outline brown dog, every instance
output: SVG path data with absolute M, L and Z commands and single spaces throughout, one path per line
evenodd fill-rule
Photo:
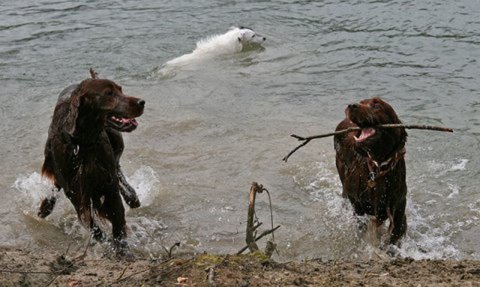
M 131 131 L 138 125 L 135 118 L 143 114 L 145 101 L 124 95 L 121 87 L 112 81 L 104 79 L 86 79 L 78 85 L 70 87 L 71 93 L 69 97 L 60 95 L 52 119 L 45 148 L 45 159 L 42 169 L 43 176 L 51 179 L 56 187 L 63 190 L 74 206 L 80 221 L 91 229 L 95 239 L 104 239 L 104 235 L 94 220 L 95 215 L 109 220 L 112 224 L 112 232 L 116 251 L 121 255 L 126 249 L 126 230 L 125 212 L 120 195 L 121 192 L 128 204 L 134 208 L 140 205 L 133 189 L 125 190 L 131 187 L 125 181 L 119 165 L 119 159 L 123 149 L 123 140 L 119 131 Z M 49 206 L 48 200 L 44 200 L 39 215 L 43 218 L 50 213 L 54 203 Z M 67 90 L 62 94 L 69 94 Z
M 357 104 L 348 105 L 345 111 L 346 117 L 337 127 L 336 131 L 354 127 L 360 127 L 362 131 L 354 131 L 334 136 L 334 144 L 336 152 L 336 165 L 343 187 L 343 196 L 349 199 L 357 215 L 365 214 L 375 216 L 371 223 L 376 227 L 382 225 L 387 218 L 390 222 L 389 231 L 390 235 L 389 244 L 398 244 L 399 239 L 406 233 L 407 225 L 405 212 L 407 188 L 406 183 L 406 170 L 404 158 L 407 134 L 404 128 L 389 129 L 374 127 L 383 124 L 400 124 L 401 122 L 391 106 L 379 98 L 365 99 Z

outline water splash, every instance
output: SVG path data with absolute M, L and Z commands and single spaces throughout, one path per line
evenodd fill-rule
M 461 158 L 460 159 L 456 159 L 449 161 L 441 161 L 433 160 L 428 163 L 428 168 L 433 171 L 437 178 L 441 177 L 450 172 L 454 172 L 463 171 L 467 170 L 467 164 L 469 161 L 469 159 Z
M 400 254 L 405 257 L 411 257 L 415 259 L 445 259 L 449 258 L 458 260 L 460 253 L 457 246 L 452 241 L 450 236 L 454 227 L 451 224 L 444 222 L 440 225 L 434 224 L 434 221 L 442 219 L 433 215 L 426 215 L 421 212 L 425 209 L 420 205 L 415 203 L 409 198 L 409 203 L 407 203 L 407 217 L 408 225 L 407 236 L 403 239 Z
M 466 166 L 469 161 L 468 159 L 457 159 L 453 165 L 447 170 L 450 171 L 462 171 L 466 170 Z
M 28 175 L 20 175 L 15 181 L 12 187 L 20 192 L 21 197 L 19 197 L 20 201 L 19 204 L 29 204 L 32 209 L 38 207 L 43 199 L 51 194 L 53 185 L 49 181 L 44 178 L 37 172 L 33 172 L 32 174 Z
M 320 215 L 325 226 L 322 234 L 318 235 L 320 241 L 326 241 L 320 237 L 332 238 L 331 248 L 326 249 L 338 256 L 356 258 L 372 258 L 381 253 L 379 242 L 372 242 L 367 235 L 358 231 L 358 222 L 368 222 L 368 217 L 352 216 L 353 210 L 348 201 L 341 197 L 341 184 L 336 173 L 331 166 L 325 163 L 320 162 L 300 168 L 298 174 L 294 176 L 294 181 L 309 193 L 312 201 L 322 203 L 326 211 Z M 442 221 L 441 215 L 423 214 L 424 208 L 415 202 L 410 194 L 407 203 L 407 209 L 408 227 L 407 234 L 402 241 L 402 246 L 397 250 L 401 256 L 417 259 L 443 259 L 448 258 L 457 259 L 461 257 L 461 253 L 452 238 L 458 228 Z M 469 160 L 461 159 L 436 167 L 445 172 L 452 171 L 464 170 Z M 451 191 L 449 198 L 459 195 L 460 188 L 456 185 L 450 183 L 449 187 Z M 335 249 L 341 249 L 348 250 L 352 254 L 345 254 Z
M 128 181 L 136 191 L 139 199 L 142 205 L 143 206 L 147 206 L 151 205 L 154 199 L 157 194 L 155 193 L 153 189 L 159 182 L 156 172 L 152 168 L 148 166 L 142 166 L 137 170 L 136 170 L 132 176 L 127 178 Z

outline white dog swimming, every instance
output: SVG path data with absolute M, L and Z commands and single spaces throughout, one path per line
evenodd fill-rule
M 192 52 L 173 59 L 165 63 L 165 67 L 172 66 L 182 66 L 201 59 L 212 58 L 217 56 L 236 53 L 241 51 L 246 46 L 253 44 L 253 45 L 257 44 L 258 45 L 264 42 L 266 38 L 255 33 L 252 29 L 244 27 L 232 27 L 228 32 L 220 35 L 214 35 L 197 42 L 196 49 Z

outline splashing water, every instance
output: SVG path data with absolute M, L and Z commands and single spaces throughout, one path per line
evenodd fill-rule
M 128 181 L 136 191 L 139 199 L 143 207 L 152 204 L 156 194 L 153 191 L 154 186 L 158 184 L 159 181 L 155 172 L 151 167 L 147 166 L 142 166 L 137 170 L 136 170 L 132 176 L 128 177 Z
M 372 242 L 367 235 L 358 231 L 358 222 L 368 222 L 368 216 L 353 216 L 353 210 L 348 201 L 341 197 L 341 184 L 336 173 L 331 166 L 322 162 L 318 162 L 313 165 L 302 167 L 294 178 L 294 181 L 310 194 L 312 202 L 321 202 L 325 207 L 326 211 L 321 215 L 326 226 L 323 232 L 319 237 L 325 236 L 335 238 L 338 249 L 347 249 L 351 252 L 350 257 L 372 258 L 382 252 L 376 242 Z M 456 227 L 451 224 L 443 222 L 441 216 L 423 214 L 422 204 L 416 203 L 413 196 L 409 193 L 407 203 L 407 210 L 408 230 L 398 251 L 401 256 L 417 259 L 434 259 L 457 258 L 461 255 L 457 246 L 453 243 L 451 238 L 456 231 Z M 458 162 L 434 167 L 439 169 L 439 172 L 445 172 L 463 170 L 468 160 L 459 160 Z M 454 185 L 449 185 L 451 192 L 448 198 L 456 196 L 459 192 L 459 188 Z M 436 224 L 439 220 L 443 224 Z
M 39 173 L 35 172 L 29 175 L 22 175 L 17 178 L 13 184 L 13 188 L 19 191 L 21 195 L 20 199 L 22 204 L 28 204 L 32 209 L 39 208 L 41 200 L 51 194 L 52 190 L 52 184 L 47 180 L 41 177 Z

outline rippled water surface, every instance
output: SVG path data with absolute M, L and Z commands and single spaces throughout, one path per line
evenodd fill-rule
M 289 134 L 310 135 L 332 131 L 344 115 L 343 110 L 348 103 L 378 95 L 391 104 L 405 123 L 447 126 L 456 129 L 454 134 L 412 130 L 407 144 L 408 232 L 400 251 L 403 255 L 418 258 L 480 258 L 480 195 L 479 191 L 480 151 L 480 64 L 480 3 L 473 1 L 134 1 L 3 1 L 0 10 L 0 69 L 1 165 L 0 240 L 2 245 L 38 248 L 83 248 L 89 234 L 78 223 L 72 206 L 62 194 L 52 215 L 43 221 L 35 218 L 40 199 L 50 193 L 50 185 L 39 176 L 48 127 L 58 93 L 66 86 L 86 79 L 90 67 L 123 86 L 125 93 L 146 99 L 147 107 L 137 130 L 125 135 L 126 149 L 121 163 L 128 178 L 137 190 L 144 206 L 126 213 L 130 229 L 129 240 L 138 254 L 158 256 L 176 241 L 181 241 L 181 252 L 218 252 L 233 253 L 243 247 L 248 192 L 252 180 L 264 184 L 272 195 L 274 223 L 282 226 L 275 234 L 280 259 L 320 257 L 325 258 L 367 258 L 379 252 L 358 233 L 351 208 L 340 196 L 341 186 L 335 167 L 332 138 L 317 140 L 300 150 L 285 164 L 281 160 L 297 143 Z M 165 74 L 161 73 L 163 62 L 194 50 L 196 41 L 207 36 L 226 32 L 233 25 L 249 26 L 268 38 L 262 49 L 250 49 L 234 55 L 223 56 Z M 270 225 L 268 199 L 262 193 L 257 200 L 257 214 L 265 230 Z

